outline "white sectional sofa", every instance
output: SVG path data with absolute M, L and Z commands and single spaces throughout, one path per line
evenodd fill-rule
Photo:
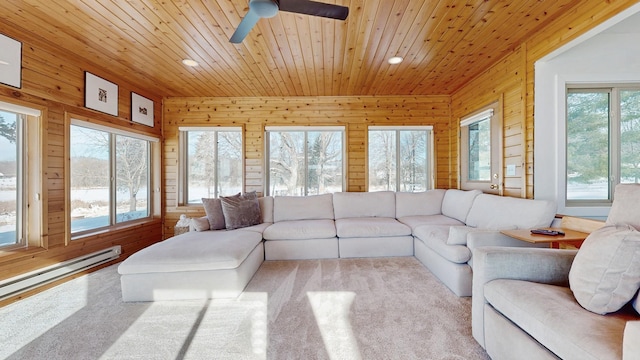
M 434 190 L 418 193 L 373 192 L 367 193 L 346 192 L 302 197 L 267 197 L 259 199 L 263 224 L 233 230 L 195 231 L 173 237 L 144 249 L 130 256 L 119 267 L 124 301 L 144 301 L 238 296 L 263 260 L 277 260 L 358 257 L 415 256 L 458 296 L 470 296 L 472 276 L 471 248 L 488 245 L 526 246 L 526 243 L 501 235 L 498 230 L 506 229 L 550 226 L 555 216 L 555 204 L 548 201 L 518 199 L 485 194 L 478 191 Z

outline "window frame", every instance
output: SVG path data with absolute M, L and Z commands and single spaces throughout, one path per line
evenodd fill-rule
M 341 147 L 342 159 L 341 191 L 345 191 L 347 182 L 346 178 L 347 160 L 347 151 L 346 126 L 325 125 L 327 126 L 318 125 L 320 126 L 266 126 L 264 130 L 264 153 L 265 167 L 264 192 L 265 196 L 272 196 L 270 189 L 271 182 L 270 149 L 270 132 L 305 132 L 305 174 L 308 174 L 309 169 L 308 152 L 308 143 L 307 141 L 309 132 L 330 132 L 332 131 L 341 133 L 342 141 Z M 304 196 L 308 194 L 309 186 L 308 176 L 305 176 Z
M 427 154 L 425 154 L 426 162 L 425 166 L 427 183 L 425 185 L 425 191 L 434 188 L 435 180 L 435 168 L 434 127 L 430 125 L 400 125 L 396 126 L 380 125 L 370 125 L 367 129 L 367 158 L 366 167 L 367 165 L 366 177 L 367 191 L 370 191 L 370 163 L 369 142 L 371 131 L 395 131 L 395 154 L 396 158 L 395 181 L 395 191 L 400 191 L 401 179 L 402 174 L 401 170 L 402 162 L 397 160 L 401 158 L 401 133 L 412 131 L 426 131 L 426 142 L 425 146 Z
M 43 236 L 43 230 L 47 224 L 44 204 L 46 199 L 46 191 L 43 192 L 43 184 L 44 172 L 42 159 L 46 152 L 43 137 L 44 129 L 41 125 L 42 119 L 46 117 L 46 108 L 28 103 L 0 97 L 0 108 L 6 112 L 15 113 L 22 117 L 21 124 L 18 128 L 18 135 L 16 140 L 19 154 L 17 160 L 18 171 L 20 178 L 17 200 L 18 205 L 16 224 L 20 237 L 15 243 L 0 247 L 0 256 L 5 257 L 13 254 L 17 251 L 21 251 L 33 249 L 42 249 L 47 247 L 46 237 Z
M 566 83 L 564 101 L 564 123 L 562 124 L 564 132 L 564 161 L 562 164 L 562 180 L 564 187 L 564 192 L 562 200 L 564 201 L 564 207 L 569 209 L 610 207 L 613 202 L 614 192 L 615 186 L 621 183 L 621 158 L 622 154 L 621 129 L 622 118 L 621 99 L 620 92 L 632 90 L 640 91 L 640 83 Z M 569 153 L 568 146 L 569 142 L 568 135 L 568 122 L 569 106 L 568 97 L 573 93 L 585 93 L 588 92 L 609 93 L 608 126 L 608 174 L 607 199 L 568 199 L 568 171 Z
M 66 182 L 65 193 L 67 214 L 66 219 L 67 236 L 69 240 L 73 241 L 82 239 L 88 236 L 103 232 L 122 228 L 152 220 L 155 212 L 155 200 L 154 191 L 156 180 L 156 159 L 157 144 L 161 141 L 157 137 L 101 124 L 89 118 L 82 116 L 67 114 L 66 128 L 66 151 L 67 167 L 65 173 Z M 110 170 L 109 189 L 109 225 L 84 230 L 72 232 L 71 219 L 71 126 L 78 126 L 108 133 L 110 138 L 109 163 Z M 147 172 L 147 216 L 125 221 L 118 221 L 117 205 L 117 195 L 116 156 L 115 148 L 116 144 L 116 136 L 123 136 L 140 140 L 147 142 L 147 161 L 148 165 Z
M 242 172 L 240 176 L 241 180 L 241 188 L 245 189 L 245 168 L 244 164 L 245 154 L 245 132 L 244 126 L 180 126 L 178 129 L 179 148 L 178 175 L 178 179 L 177 200 L 178 206 L 201 206 L 203 202 L 188 202 L 188 185 L 189 181 L 188 176 L 188 131 L 207 131 L 214 132 L 216 139 L 219 132 L 239 132 L 241 137 L 242 144 L 241 146 Z M 217 179 L 218 170 L 216 171 L 216 183 Z M 216 166 L 218 166 L 218 159 L 216 159 Z M 216 157 L 219 152 L 216 149 Z
M 480 190 L 487 193 L 503 195 L 503 159 L 501 155 L 503 146 L 502 135 L 502 98 L 470 114 L 460 118 L 459 129 L 459 187 L 464 190 Z M 480 122 L 487 119 L 489 120 L 490 136 L 490 149 L 491 153 L 490 176 L 490 180 L 469 180 L 469 149 L 468 145 L 469 135 L 469 126 Z

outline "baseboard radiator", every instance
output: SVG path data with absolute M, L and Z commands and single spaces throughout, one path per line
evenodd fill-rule
M 0 281 L 0 300 L 13 296 L 57 280 L 100 265 L 119 258 L 121 251 L 121 246 L 118 245 L 66 261 Z

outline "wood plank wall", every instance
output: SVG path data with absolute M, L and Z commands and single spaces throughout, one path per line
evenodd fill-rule
M 43 183 L 42 200 L 43 216 L 42 247 L 9 251 L 0 251 L 0 279 L 4 279 L 58 262 L 70 259 L 115 245 L 122 245 L 123 254 L 122 259 L 135 251 L 161 239 L 160 198 L 156 196 L 156 213 L 154 219 L 128 227 L 77 240 L 70 241 L 65 222 L 70 211 L 67 207 L 65 169 L 68 164 L 65 158 L 66 145 L 68 141 L 65 137 L 65 117 L 69 114 L 85 117 L 99 123 L 161 138 L 161 95 L 151 94 L 129 83 L 125 79 L 104 70 L 108 65 L 102 66 L 80 62 L 71 54 L 61 52 L 42 39 L 31 37 L 28 33 L 6 25 L 0 20 L 0 32 L 23 43 L 22 87 L 18 89 L 0 84 L 0 100 L 17 102 L 45 110 L 41 123 L 43 130 Z M 84 70 L 119 84 L 119 117 L 110 116 L 84 108 Z M 154 100 L 155 114 L 155 124 L 153 128 L 130 122 L 130 90 Z M 0 306 L 31 294 L 27 293 L 1 302 Z M 156 158 L 160 169 L 160 156 Z
M 165 169 L 164 174 L 165 189 L 163 195 L 165 202 L 165 237 L 172 235 L 174 226 L 180 214 L 184 213 L 191 217 L 204 215 L 202 206 L 179 206 L 177 199 L 178 183 L 178 126 L 245 126 L 245 191 L 256 191 L 263 194 L 264 174 L 264 126 L 346 125 L 346 137 L 348 153 L 347 191 L 367 191 L 366 161 L 368 125 L 430 125 L 434 126 L 436 161 L 436 188 L 451 188 L 452 169 L 450 162 L 450 96 L 427 96 L 421 97 L 391 96 L 387 97 L 314 97 L 260 98 L 168 98 L 164 100 Z
M 636 0 L 622 1 L 588 1 L 531 35 L 529 39 L 516 47 L 514 51 L 503 58 L 494 65 L 452 94 L 452 107 L 451 142 L 456 143 L 460 117 L 476 110 L 498 99 L 503 98 L 503 165 L 516 164 L 516 176 L 504 177 L 504 195 L 530 198 L 534 198 L 534 185 L 533 181 L 534 167 L 534 141 L 533 137 L 534 117 L 534 67 L 536 61 L 573 40 L 599 24 L 633 5 L 637 4 Z M 451 159 L 458 159 L 457 146 L 452 146 Z

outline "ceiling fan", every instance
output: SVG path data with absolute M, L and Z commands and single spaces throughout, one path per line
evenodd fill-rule
M 249 5 L 249 10 L 230 39 L 231 43 L 241 43 L 260 18 L 270 18 L 276 15 L 279 11 L 283 11 L 342 20 L 347 18 L 349 11 L 348 7 L 307 0 L 250 0 Z

